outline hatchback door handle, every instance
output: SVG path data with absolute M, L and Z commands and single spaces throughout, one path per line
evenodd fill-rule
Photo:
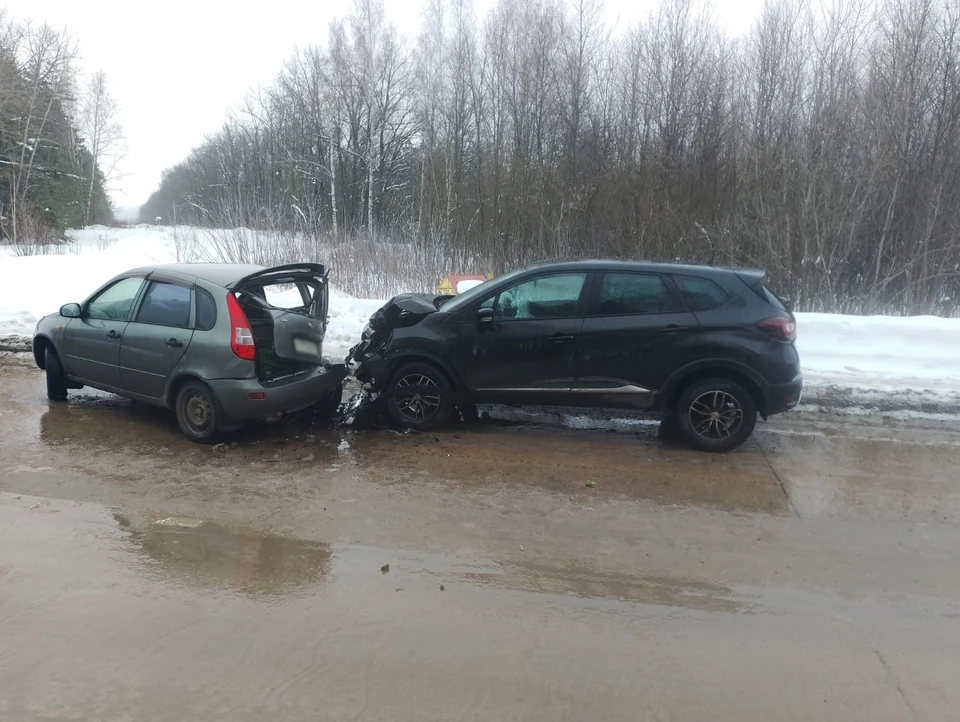
M 573 340 L 573 336 L 565 335 L 555 335 L 550 338 L 550 342 L 556 344 L 561 344 Z
M 178 348 L 183 346 L 183 343 L 178 341 L 176 338 L 171 338 L 166 341 L 166 345 L 172 348 Z
M 114 330 L 110 330 L 106 335 L 109 339 L 114 340 L 120 339 L 122 335 L 118 333 Z
M 682 326 L 676 325 L 669 325 L 661 329 L 661 333 L 666 334 L 675 334 L 689 329 L 689 327 Z

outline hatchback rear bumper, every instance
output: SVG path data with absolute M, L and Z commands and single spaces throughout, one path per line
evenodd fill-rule
M 342 364 L 319 366 L 316 370 L 278 384 L 263 385 L 256 379 L 228 379 L 212 380 L 208 382 L 216 397 L 225 422 L 264 420 L 300 411 L 312 406 L 342 385 L 347 373 L 346 366 Z
M 799 404 L 802 397 L 803 385 L 803 374 L 798 374 L 793 380 L 787 383 L 769 386 L 766 390 L 766 415 L 770 416 L 791 410 Z

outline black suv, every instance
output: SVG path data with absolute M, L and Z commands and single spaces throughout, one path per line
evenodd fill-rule
M 468 415 L 477 403 L 660 410 L 665 428 L 672 427 L 699 449 L 724 452 L 742 444 L 752 434 L 758 414 L 766 418 L 794 407 L 801 400 L 802 378 L 795 342 L 796 322 L 784 302 L 765 287 L 763 271 L 668 264 L 608 261 L 565 261 L 534 264 L 500 276 L 455 297 L 412 294 L 398 295 L 372 316 L 360 342 L 350 353 L 358 378 L 384 396 L 387 410 L 399 425 L 424 431 L 448 421 L 457 409 Z

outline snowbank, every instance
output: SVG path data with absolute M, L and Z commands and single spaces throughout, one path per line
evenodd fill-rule
M 799 313 L 797 317 L 798 329 L 798 347 L 807 383 L 814 386 L 831 384 L 857 388 L 881 388 L 960 392 L 960 319 L 947 319 L 927 316 L 911 317 L 862 317 L 825 314 Z
M 798 342 L 809 399 L 836 405 L 864 403 L 883 409 L 883 401 L 905 407 L 935 405 L 938 399 L 960 410 L 960 319 L 867 317 L 798 313 Z M 182 260 L 186 236 L 192 254 L 197 251 L 198 235 L 190 229 L 140 226 L 129 229 L 94 227 L 69 233 L 70 242 L 54 255 L 15 257 L 6 249 L 0 249 L 0 337 L 31 335 L 37 320 L 65 303 L 80 301 L 107 279 L 131 267 Z M 334 288 L 331 293 L 330 322 L 325 351 L 332 357 L 342 357 L 357 340 L 370 315 L 381 305 L 383 301 L 346 297 Z

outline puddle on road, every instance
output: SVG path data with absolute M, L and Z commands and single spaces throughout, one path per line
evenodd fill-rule
M 57 576 L 72 585 L 71 578 L 95 580 L 99 584 L 123 579 L 126 586 L 136 579 L 148 584 L 201 594 L 228 594 L 263 600 L 313 596 L 333 584 L 342 592 L 376 597 L 398 593 L 435 594 L 443 584 L 445 593 L 458 596 L 488 592 L 534 594 L 585 600 L 603 600 L 678 607 L 718 612 L 744 612 L 754 605 L 728 587 L 690 579 L 620 573 L 573 562 L 554 564 L 548 562 L 391 549 L 352 544 L 330 544 L 273 535 L 251 527 L 228 527 L 209 521 L 186 517 L 126 515 L 95 505 L 0 493 L 0 518 L 6 533 L 25 539 L 31 547 L 9 555 L 9 560 L 44 573 L 42 568 L 55 563 Z
M 151 522 L 133 520 L 117 513 L 115 518 L 121 529 L 129 533 L 130 542 L 147 561 L 140 569 L 156 580 L 196 588 L 232 589 L 247 595 L 288 596 L 304 586 L 321 584 L 330 568 L 332 555 L 329 545 L 260 534 L 252 530 L 234 530 L 209 522 L 168 517 Z

